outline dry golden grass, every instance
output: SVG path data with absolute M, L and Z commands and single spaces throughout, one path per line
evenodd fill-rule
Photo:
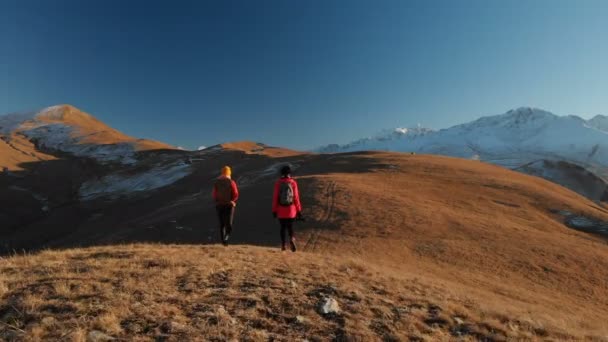
M 13 135 L 9 137 L 0 136 L 0 172 L 5 167 L 12 171 L 16 171 L 23 170 L 22 164 L 27 163 L 52 160 L 57 158 L 36 150 L 34 144 L 20 135 Z
M 220 145 L 223 149 L 243 152 L 247 154 L 252 154 L 263 155 L 272 157 L 277 158 L 284 157 L 301 156 L 304 152 L 292 150 L 284 148 L 276 147 L 269 146 L 254 142 L 250 141 L 242 141 L 238 142 L 232 142 L 224 143 Z
M 256 341 L 278 340 L 293 341 L 305 339 L 312 341 L 338 340 L 383 341 L 489 340 L 593 339 L 591 336 L 573 335 L 556 328 L 544 326 L 525 317 L 509 316 L 502 312 L 482 310 L 475 300 L 451 292 L 449 288 L 420 278 L 387 274 L 386 270 L 359 260 L 303 253 L 282 253 L 275 249 L 247 246 L 228 246 L 123 245 L 61 251 L 47 251 L 32 255 L 10 257 L 0 261 L 0 340 L 59 340 L 82 341 L 104 334 L 122 340 L 216 341 L 231 340 Z M 317 305 L 325 297 L 332 297 L 340 303 L 341 313 L 324 316 L 317 312 Z
M 454 158 L 386 153 L 365 153 L 334 155 L 307 154 L 274 159 L 268 150 L 250 153 L 258 144 L 234 144 L 195 167 L 197 172 L 175 185 L 151 194 L 150 198 L 120 202 L 101 209 L 107 222 L 68 217 L 61 224 L 75 229 L 57 232 L 55 248 L 92 244 L 112 244 L 125 241 L 155 241 L 174 242 L 211 241 L 216 232 L 215 212 L 209 196 L 187 201 L 223 165 L 234 165 L 241 190 L 233 241 L 249 245 L 272 245 L 278 242 L 277 226 L 268 211 L 274 177 L 264 171 L 285 161 L 294 163 L 308 221 L 296 225 L 301 252 L 294 255 L 256 247 L 217 247 L 145 245 L 63 250 L 10 258 L 0 261 L 0 328 L 5 338 L 85 341 L 93 331 L 123 339 L 224 340 L 334 340 L 467 340 L 608 340 L 608 245 L 605 238 L 569 229 L 555 210 L 564 210 L 608 222 L 608 209 L 555 184 L 487 164 Z M 52 241 L 52 224 L 22 228 L 15 232 L 26 240 L 33 239 L 31 246 Z M 342 314 L 324 318 L 314 311 L 322 291 L 336 298 L 345 310 Z M 190 231 L 166 223 L 178 221 Z

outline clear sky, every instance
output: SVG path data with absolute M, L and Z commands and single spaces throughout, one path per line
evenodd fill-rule
M 62 103 L 71 103 L 130 135 L 160 140 L 189 148 L 236 140 L 251 140 L 295 148 L 309 148 L 333 142 L 341 143 L 373 134 L 382 129 L 420 124 L 433 128 L 442 128 L 490 114 L 498 114 L 519 106 L 539 107 L 560 114 L 575 114 L 585 117 L 608 112 L 608 0 L 478 0 L 415 1 L 399 0 L 263 0 L 168 1 L 106 0 L 5 0 L 0 2 L 0 113 L 29 110 Z

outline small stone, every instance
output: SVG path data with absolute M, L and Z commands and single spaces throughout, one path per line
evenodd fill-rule
M 216 313 L 218 317 L 218 319 L 226 321 L 230 324 L 235 326 L 238 322 L 235 318 L 231 316 L 229 312 L 227 311 L 223 305 L 220 305 L 216 311 Z
M 454 319 L 453 317 L 454 321 L 457 325 L 461 325 L 464 324 L 464 320 L 462 318 L 458 317 L 454 317 Z
M 100 331 L 94 330 L 90 331 L 87 335 L 87 342 L 103 342 L 112 341 L 116 339 Z
M 297 324 L 301 324 L 301 325 L 306 323 L 307 321 L 308 320 L 304 317 L 299 315 L 295 317 L 295 320 Z
M 41 321 L 42 325 L 46 326 L 50 326 L 54 325 L 56 321 L 54 317 L 48 316 L 46 317 L 44 317 Z
M 171 332 L 184 332 L 188 330 L 186 325 L 176 322 L 171 322 L 170 325 Z
M 336 314 L 340 312 L 340 308 L 338 303 L 334 298 L 328 297 L 326 298 L 325 298 L 319 303 L 318 312 L 323 315 L 334 314 Z

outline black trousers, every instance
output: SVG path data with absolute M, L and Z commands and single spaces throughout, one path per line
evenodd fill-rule
M 288 231 L 290 238 L 290 239 L 294 237 L 293 224 L 295 220 L 296 219 L 279 219 L 280 224 L 281 228 L 280 235 L 281 233 L 281 239 L 283 246 L 286 242 L 286 234 Z
M 235 208 L 230 204 L 226 205 L 217 205 L 216 208 L 220 225 L 220 233 L 221 241 L 223 242 L 226 236 L 232 234 L 232 230 Z

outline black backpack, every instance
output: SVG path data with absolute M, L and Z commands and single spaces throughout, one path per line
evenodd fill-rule
M 281 182 L 280 186 L 279 197 L 279 204 L 282 206 L 290 206 L 294 204 L 294 191 L 293 187 L 292 182 L 288 181 L 284 182 Z

